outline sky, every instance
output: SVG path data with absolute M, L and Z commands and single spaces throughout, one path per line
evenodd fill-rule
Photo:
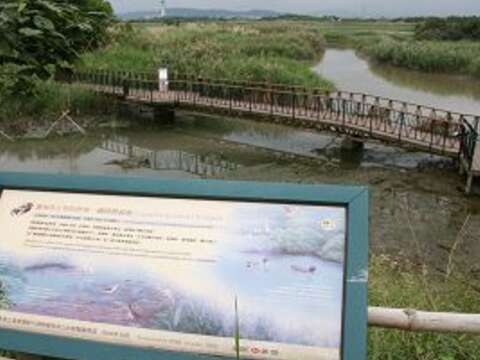
M 181 7 L 206 9 L 210 8 L 234 10 L 266 9 L 282 12 L 288 12 L 314 14 L 350 14 L 358 16 L 387 16 L 392 17 L 405 16 L 437 15 L 442 16 L 454 14 L 480 15 L 480 0 L 294 0 L 217 0 L 166 0 L 168 7 Z M 153 10 L 159 7 L 160 0 L 110 0 L 117 13 L 122 13 L 136 11 Z

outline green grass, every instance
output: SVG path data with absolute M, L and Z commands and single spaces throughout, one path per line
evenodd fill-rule
M 410 23 L 377 21 L 379 22 L 363 22 L 345 21 L 347 22 L 329 23 L 321 23 L 318 28 L 323 34 L 329 45 L 334 46 L 356 47 L 360 44 L 374 44 L 383 38 L 398 40 L 406 40 L 413 39 L 414 35 L 415 25 Z
M 378 22 L 348 22 L 346 23 L 328 23 L 318 26 L 329 45 L 352 47 L 376 61 L 404 68 L 426 72 L 463 74 L 480 78 L 480 43 L 473 41 L 415 41 L 415 24 L 410 23 Z
M 369 300 L 369 306 L 380 306 L 432 311 L 475 313 L 480 313 L 479 289 L 472 287 L 474 279 L 464 279 L 459 273 L 449 279 L 435 273 L 431 273 L 426 269 L 417 268 L 404 261 L 399 261 L 386 257 L 372 257 L 370 261 Z M 459 334 L 417 333 L 386 329 L 379 329 L 369 328 L 369 359 L 380 360 L 469 360 L 480 359 L 480 336 Z
M 168 66 L 171 72 L 217 79 L 246 80 L 333 89 L 333 85 L 315 74 L 311 68 L 322 57 L 326 43 L 320 31 L 315 24 L 304 23 L 264 22 L 242 23 L 238 22 L 226 23 L 189 23 L 178 26 L 168 25 L 135 25 L 128 33 L 123 33 L 114 44 L 102 50 L 84 55 L 78 65 L 82 69 L 101 69 L 139 71 L 153 71 L 161 66 Z
M 435 41 L 399 41 L 388 39 L 384 39 L 375 43 L 362 43 L 359 49 L 373 59 L 382 62 L 401 67 L 428 72 L 457 73 L 480 77 L 480 43 L 468 41 L 457 42 Z
M 102 112 L 109 108 L 108 100 L 97 95 L 93 92 L 76 86 L 58 83 L 52 80 L 48 81 L 43 81 L 39 80 L 34 83 L 35 89 L 33 96 L 25 97 L 20 97 L 10 94 L 6 94 L 0 97 L 0 121 L 7 125 L 15 123 L 20 124 L 22 120 L 38 122 L 54 120 L 58 118 L 64 110 L 68 110 L 76 116 L 97 114 L 95 113 Z

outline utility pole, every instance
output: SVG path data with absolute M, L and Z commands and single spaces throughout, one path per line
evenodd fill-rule
M 162 18 L 166 17 L 166 0 L 160 0 L 160 17 Z

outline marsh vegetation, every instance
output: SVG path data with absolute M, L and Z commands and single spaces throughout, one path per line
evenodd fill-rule
M 121 31 L 115 43 L 99 51 L 86 54 L 80 59 L 79 65 L 80 69 L 104 69 L 124 71 L 154 71 L 162 66 L 168 67 L 171 72 L 191 76 L 216 79 L 241 80 L 292 85 L 296 84 L 311 87 L 333 88 L 332 84 L 314 74 L 310 67 L 321 58 L 326 44 L 321 32 L 314 24 L 304 23 L 264 22 L 228 22 L 224 23 L 187 23 L 178 25 L 152 24 L 126 25 Z
M 418 23 L 406 22 L 354 22 L 323 26 L 325 37 L 330 44 L 352 47 L 376 61 L 409 69 L 432 72 L 462 74 L 480 78 L 480 46 L 477 41 L 480 25 L 480 18 L 453 18 L 443 19 L 419 19 Z

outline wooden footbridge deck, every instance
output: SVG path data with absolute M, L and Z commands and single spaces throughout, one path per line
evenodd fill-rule
M 302 87 L 235 81 L 200 79 L 188 76 L 176 76 L 166 84 L 160 85 L 156 74 L 135 74 L 127 72 L 115 72 L 96 71 L 75 73 L 70 81 L 92 89 L 100 93 L 116 95 L 125 100 L 152 106 L 169 106 L 179 108 L 191 108 L 242 115 L 306 129 L 337 131 L 360 139 L 367 138 L 378 139 L 390 143 L 459 159 L 471 183 L 474 176 L 480 176 L 480 146 L 476 146 L 479 139 L 480 116 L 457 113 L 365 94 L 346 92 L 328 92 L 318 89 L 307 89 Z

